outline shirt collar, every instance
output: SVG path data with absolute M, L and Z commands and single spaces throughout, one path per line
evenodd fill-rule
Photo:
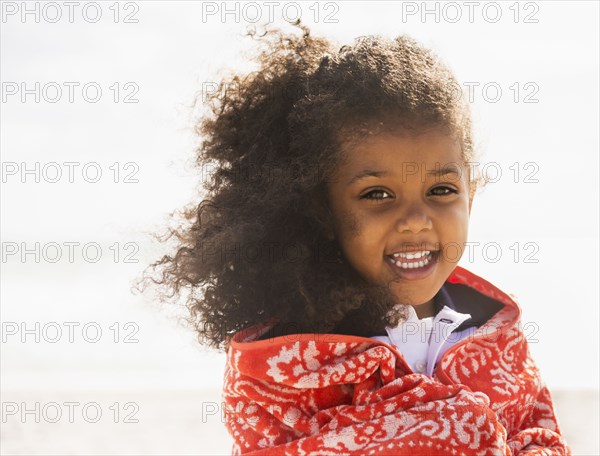
M 446 288 L 446 285 L 443 285 L 434 298 L 434 306 L 436 315 L 446 306 L 453 310 L 457 310 L 455 304 Z

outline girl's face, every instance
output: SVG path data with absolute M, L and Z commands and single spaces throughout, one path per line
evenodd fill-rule
M 327 185 L 329 202 L 333 214 L 334 224 L 333 231 L 347 260 L 370 283 L 389 286 L 400 304 L 413 305 L 420 319 L 433 315 L 433 298 L 457 264 L 465 247 L 471 203 L 467 168 L 463 162 L 460 144 L 455 138 L 436 129 L 417 136 L 382 134 L 366 140 L 347 151 L 347 158 Z

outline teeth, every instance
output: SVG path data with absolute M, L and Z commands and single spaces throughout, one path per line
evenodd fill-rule
M 431 257 L 429 257 L 429 251 L 426 251 L 422 252 L 416 252 L 419 254 L 423 254 L 426 252 L 426 255 L 424 259 L 418 262 L 404 263 L 398 260 L 394 261 L 395 260 L 390 259 L 395 265 L 403 269 L 414 269 L 423 267 L 427 265 L 430 261 Z M 401 258 L 412 259 L 410 258 L 400 256 L 403 254 L 393 254 L 396 259 L 399 255 Z M 421 257 L 425 255 L 420 255 L 417 257 Z
M 399 257 L 405 259 L 417 259 L 425 256 L 425 257 L 429 255 L 431 251 L 419 251 L 421 252 L 405 253 L 394 253 L 393 255 L 394 259 Z

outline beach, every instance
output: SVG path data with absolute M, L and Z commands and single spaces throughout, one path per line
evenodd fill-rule
M 166 390 L 146 391 L 80 391 L 73 393 L 66 391 L 42 391 L 28 392 L 15 390 L 2 393 L 3 410 L 1 440 L 1 455 L 223 455 L 231 454 L 231 440 L 223 424 L 219 390 L 205 390 L 173 391 Z M 575 456 L 600 455 L 599 437 L 598 391 L 563 391 L 552 392 L 561 429 Z

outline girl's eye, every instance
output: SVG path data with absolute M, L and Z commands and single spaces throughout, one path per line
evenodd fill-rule
M 452 194 L 456 194 L 459 192 L 453 188 L 446 186 L 439 186 L 430 190 L 430 193 L 435 196 L 447 196 Z
M 382 200 L 386 198 L 387 195 L 387 197 L 391 197 L 391 195 L 386 191 L 378 189 L 379 190 L 373 190 L 365 194 L 360 197 L 361 199 L 374 200 Z

